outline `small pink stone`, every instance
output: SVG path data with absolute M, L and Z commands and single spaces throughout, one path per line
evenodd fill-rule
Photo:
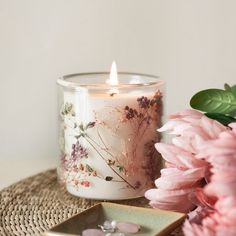
M 95 229 L 87 229 L 83 231 L 82 232 L 82 236 L 105 236 L 105 235 L 101 230 Z
M 126 222 L 118 222 L 116 226 L 121 232 L 126 233 L 137 233 L 140 229 L 140 225 L 132 223 Z

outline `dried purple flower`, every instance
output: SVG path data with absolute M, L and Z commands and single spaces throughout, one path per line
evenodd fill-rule
M 140 108 L 142 108 L 146 109 L 150 107 L 150 99 L 146 98 L 148 97 L 141 96 L 143 97 L 137 98 L 137 101 Z
M 147 121 L 145 122 L 149 125 L 150 124 L 152 119 L 150 115 L 148 115 L 145 120 Z
M 157 151 L 155 148 L 155 141 L 151 141 L 145 144 L 145 155 L 147 159 L 146 165 L 142 167 L 145 171 L 147 176 L 149 176 L 151 181 L 154 182 L 154 181 L 157 177 L 159 175 L 159 171 L 160 165 L 161 156 Z
M 88 157 L 88 153 L 86 149 L 86 148 L 83 147 L 79 142 L 78 140 L 76 143 L 77 144 L 72 144 L 72 149 L 71 156 L 73 160 L 75 160 L 79 158 L 86 158 Z
M 125 110 L 125 115 L 126 119 L 130 120 L 131 119 L 138 115 L 138 113 L 136 109 L 131 108 L 127 106 L 123 109 Z
M 162 101 L 162 93 L 159 91 L 157 91 L 154 96 L 150 103 L 151 106 L 156 105 L 160 105 Z

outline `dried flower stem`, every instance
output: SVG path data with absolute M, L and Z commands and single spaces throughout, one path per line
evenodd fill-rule
M 131 184 L 123 177 L 111 166 L 107 164 L 107 161 L 101 154 L 93 144 L 86 138 L 85 138 L 88 142 L 94 149 L 98 154 L 104 161 L 111 170 L 118 176 L 126 183 L 132 188 L 135 189 L 135 187 Z
M 103 150 L 118 162 L 118 164 L 120 164 L 121 166 L 121 164 L 116 156 L 115 156 L 110 152 L 108 151 L 109 149 L 106 145 L 103 139 L 102 138 L 102 137 L 98 129 L 97 128 L 97 133 L 100 140 L 103 144 L 105 148 L 102 148 L 102 150 Z

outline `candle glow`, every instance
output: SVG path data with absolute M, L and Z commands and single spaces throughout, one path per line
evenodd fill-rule
M 106 82 L 111 85 L 118 85 L 119 83 L 118 79 L 117 70 L 116 62 L 114 61 L 113 60 L 110 72 L 110 74 L 109 78 Z
M 118 75 L 117 72 L 117 68 L 115 60 L 114 62 L 113 60 L 110 72 L 109 79 L 105 82 L 108 83 L 110 85 L 117 86 L 115 85 L 119 85 Z M 115 88 L 113 88 L 109 90 L 109 94 L 118 94 L 119 92 L 119 90 Z

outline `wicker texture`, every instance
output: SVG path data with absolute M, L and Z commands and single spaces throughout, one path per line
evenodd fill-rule
M 23 235 L 27 236 L 30 235 L 40 235 L 50 228 L 76 214 L 90 207 L 99 202 L 97 201 L 79 198 L 73 196 L 69 194 L 57 183 L 56 170 L 49 170 L 21 181 L 7 188 L 3 189 L 0 193 L 0 236 Z M 119 203 L 143 206 L 147 204 L 146 199 L 137 199 L 139 200 L 119 201 Z

